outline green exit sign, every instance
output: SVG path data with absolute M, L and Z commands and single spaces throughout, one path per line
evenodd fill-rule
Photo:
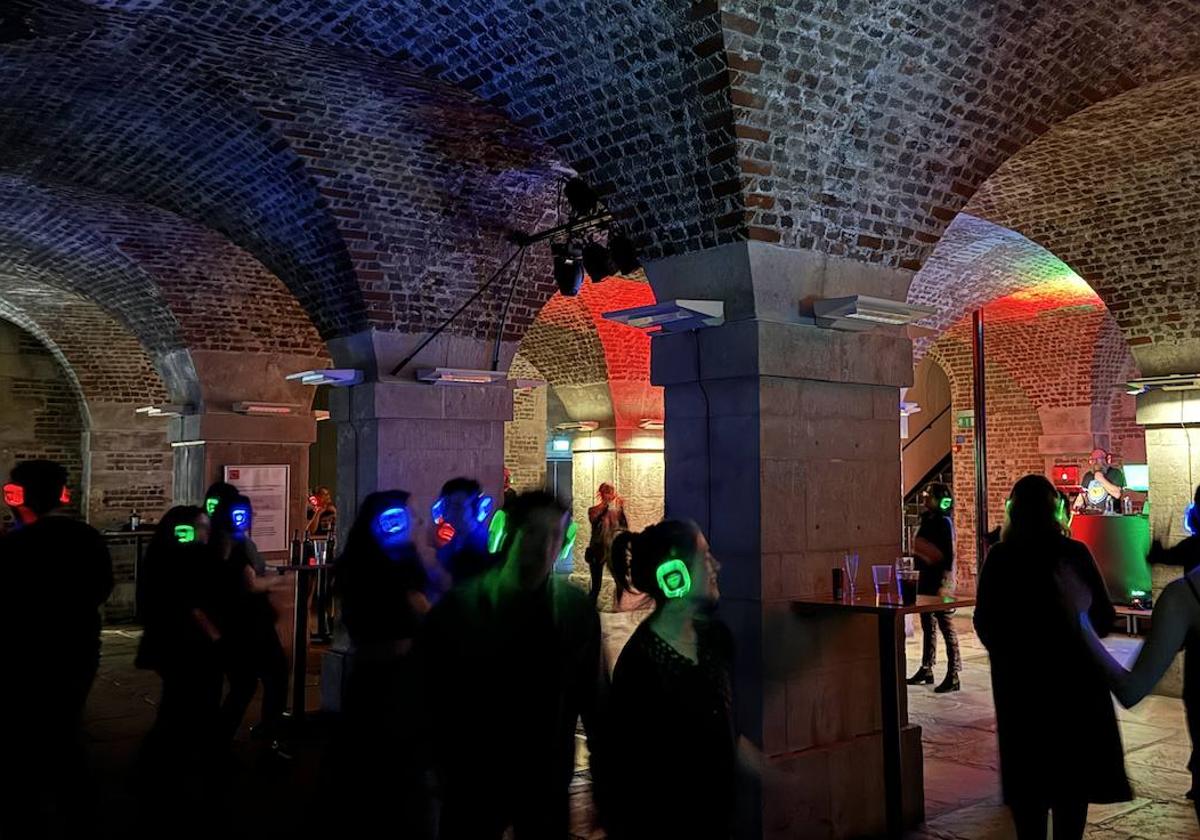
M 960 429 L 970 429 L 974 427 L 974 411 L 961 411 L 956 413 L 956 426 Z

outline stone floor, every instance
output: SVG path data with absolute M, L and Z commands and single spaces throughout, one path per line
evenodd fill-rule
M 968 615 L 956 618 L 964 657 L 963 692 L 940 697 L 925 687 L 909 689 L 910 717 L 924 729 L 927 824 L 909 835 L 910 840 L 1003 840 L 1014 835 L 999 798 L 995 728 L 986 655 L 971 631 Z M 1103 840 L 1200 837 L 1190 804 L 1183 798 L 1190 781 L 1184 769 L 1190 749 L 1180 701 L 1152 696 L 1133 710 L 1119 712 L 1129 772 L 1138 797 L 1131 803 L 1091 808 L 1088 837 Z M 86 727 L 94 771 L 105 805 L 95 837 L 130 837 L 129 820 L 134 794 L 127 780 L 140 741 L 153 719 L 158 692 L 157 676 L 131 667 L 138 635 L 137 630 L 106 629 L 102 667 L 88 705 Z M 327 731 L 319 723 L 292 744 L 296 760 L 282 764 L 269 760 L 258 746 L 243 738 L 237 743 L 236 786 L 244 795 L 230 807 L 235 828 L 226 837 L 303 837 L 315 809 L 329 805 L 311 794 Z M 603 835 L 592 827 L 590 793 L 581 738 L 580 771 L 572 788 L 574 837 L 595 840 Z M 611 660 L 641 615 L 605 615 L 605 647 Z M 318 651 L 313 651 L 308 682 L 309 708 L 318 706 Z M 1136 650 L 1136 643 L 1118 638 L 1111 644 L 1126 658 Z M 917 638 L 908 639 L 908 661 L 920 658 Z

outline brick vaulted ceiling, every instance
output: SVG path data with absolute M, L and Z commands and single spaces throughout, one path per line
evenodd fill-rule
M 1189 0 L 958 3 L 923 0 L 628 0 L 592 4 L 569 0 L 463 0 L 454 4 L 408 0 L 17 0 L 30 21 L 31 37 L 0 44 L 0 171 L 47 192 L 95 194 L 151 208 L 221 235 L 278 279 L 324 339 L 372 326 L 418 333 L 428 328 L 506 255 L 503 232 L 553 221 L 560 160 L 600 187 L 652 258 L 750 238 L 908 269 L 917 268 L 966 201 L 1003 162 L 1073 115 L 1200 70 L 1199 8 Z M 514 331 L 527 326 L 551 291 L 544 260 L 532 260 L 513 308 Z M 1093 280 L 1090 267 L 999 210 L 973 213 L 1027 234 Z M 188 345 L 176 301 L 144 315 L 172 326 L 181 345 Z M 484 334 L 494 320 L 486 309 L 455 326 L 462 333 Z M 131 261 L 154 263 L 152 236 L 139 249 L 120 247 Z M 137 333 L 143 324 L 120 297 L 122 319 Z

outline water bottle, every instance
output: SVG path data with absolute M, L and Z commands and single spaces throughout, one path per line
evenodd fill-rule
M 130 515 L 129 520 L 129 528 L 131 531 L 135 531 L 139 530 L 141 523 L 141 519 L 137 511 L 133 510 Z
M 1123 495 L 1122 500 L 1122 511 L 1125 516 L 1132 515 L 1133 511 L 1133 501 L 1131 497 L 1127 495 Z

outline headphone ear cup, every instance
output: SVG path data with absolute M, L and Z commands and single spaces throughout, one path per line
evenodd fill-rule
M 489 527 L 487 548 L 489 553 L 497 553 L 503 545 L 507 536 L 507 514 L 502 510 L 496 512 Z
M 568 524 L 564 537 L 564 543 L 558 558 L 558 564 L 563 564 L 569 559 L 573 550 L 578 531 L 578 526 L 573 521 Z
M 482 495 L 477 498 L 476 511 L 477 522 L 481 524 L 486 521 L 494 506 L 494 501 L 492 497 L 488 495 Z

